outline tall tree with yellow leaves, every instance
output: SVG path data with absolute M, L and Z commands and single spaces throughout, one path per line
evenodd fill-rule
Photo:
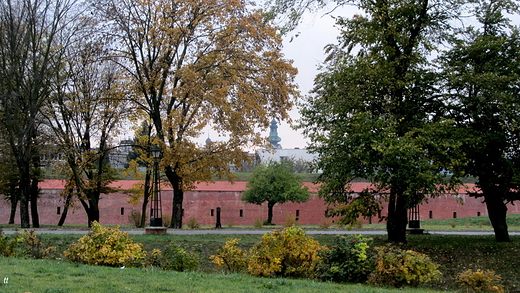
M 247 1 L 235 0 L 140 1 L 120 0 L 105 0 L 93 2 L 94 12 L 104 19 L 108 36 L 112 38 L 114 55 L 123 60 L 119 63 L 125 70 L 135 95 L 133 102 L 150 117 L 164 153 L 160 166 L 174 190 L 171 228 L 182 228 L 183 192 L 192 188 L 195 182 L 212 180 L 214 175 L 231 179 L 230 165 L 241 165 L 248 158 L 243 148 L 261 144 L 263 140 L 257 129 L 267 127 L 271 118 L 286 119 L 297 93 L 293 80 L 297 71 L 281 54 L 282 41 L 275 28 L 265 21 L 261 11 L 252 10 Z M 226 138 L 203 147 L 194 142 L 208 129 Z

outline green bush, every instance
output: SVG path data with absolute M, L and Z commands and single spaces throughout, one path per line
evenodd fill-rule
M 473 271 L 470 269 L 456 276 L 456 282 L 466 288 L 468 292 L 496 292 L 500 293 L 504 292 L 504 286 L 502 282 L 501 276 L 495 274 L 495 272 L 491 270 L 485 270 L 485 271 L 478 269 L 477 271 Z
M 36 259 L 48 258 L 50 256 L 56 251 L 56 247 L 50 246 L 52 247 L 46 247 L 42 242 L 40 236 L 36 235 L 35 230 L 25 230 L 22 234 L 23 242 L 25 246 L 24 253 L 25 257 L 30 257 Z
M 226 243 L 222 247 L 218 249 L 216 255 L 211 255 L 210 258 L 212 262 L 216 264 L 219 270 L 226 270 L 230 272 L 242 272 L 246 271 L 248 264 L 249 257 L 247 251 L 238 248 L 239 239 L 234 238 L 226 241 Z
M 18 249 L 20 244 L 23 243 L 24 239 L 23 236 L 17 233 L 9 236 L 4 234 L 2 230 L 0 233 L 0 256 L 5 257 L 13 257 L 18 255 L 19 253 Z
M 438 269 L 439 265 L 433 262 L 427 255 L 410 250 L 403 250 L 389 245 L 389 246 L 380 247 L 376 248 L 377 252 L 375 259 L 375 269 L 369 276 L 368 282 L 372 284 L 383 286 L 392 286 L 399 288 L 407 285 L 414 286 L 418 286 L 419 284 L 439 279 L 441 274 Z
M 339 282 L 366 282 L 369 274 L 373 269 L 374 265 L 374 260 L 369 249 L 372 238 L 361 236 L 363 235 L 353 235 L 349 236 L 338 236 L 334 245 L 328 250 L 322 250 L 321 256 L 323 261 L 317 269 L 321 279 Z
M 253 247 L 250 251 L 250 260 L 248 268 L 248 272 L 255 276 L 278 277 L 314 277 L 317 266 L 321 258 L 319 254 L 320 250 L 325 249 L 317 241 L 306 235 L 302 229 L 293 226 L 282 230 L 278 230 L 263 235 L 262 240 Z
M 80 238 L 77 242 L 70 245 L 68 249 L 64 251 L 64 256 L 73 261 L 93 265 L 118 266 L 130 266 L 138 264 L 145 254 L 141 244 L 132 242 L 133 241 L 126 232 L 119 231 L 119 226 L 112 228 L 103 227 L 98 222 L 93 222 L 90 233 Z
M 195 270 L 199 267 L 200 263 L 200 256 L 196 253 L 190 252 L 173 242 L 170 242 L 170 245 L 156 256 L 155 264 L 161 268 L 165 270 L 172 270 L 181 272 L 186 271 L 191 271 Z

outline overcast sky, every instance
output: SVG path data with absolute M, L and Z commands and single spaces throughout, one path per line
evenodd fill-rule
M 294 61 L 293 65 L 297 68 L 299 72 L 296 80 L 302 95 L 306 95 L 313 87 L 314 78 L 318 72 L 317 68 L 323 62 L 325 57 L 323 48 L 328 44 L 336 43 L 339 30 L 334 27 L 334 21 L 331 15 L 336 15 L 346 16 L 354 14 L 354 7 L 351 6 L 338 9 L 325 15 L 326 10 L 313 14 L 307 14 L 296 30 L 300 34 L 290 42 L 291 36 L 285 37 L 284 48 L 285 57 Z M 297 147 L 304 148 L 308 145 L 308 140 L 304 138 L 300 131 L 293 130 L 288 123 L 283 121 L 279 123 L 278 133 L 282 140 L 280 143 L 283 148 L 293 148 Z M 291 110 L 291 118 L 295 120 L 299 118 L 298 109 Z M 265 136 L 269 136 L 269 131 L 267 131 Z

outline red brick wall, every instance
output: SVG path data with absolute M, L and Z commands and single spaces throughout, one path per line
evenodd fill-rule
M 245 182 L 238 182 L 233 185 L 226 182 L 217 182 L 213 184 L 199 184 L 198 190 L 186 192 L 184 202 L 184 222 L 193 217 L 197 219 L 200 224 L 207 225 L 215 225 L 217 208 L 221 207 L 221 222 L 222 226 L 233 225 L 253 225 L 257 219 L 265 220 L 267 216 L 267 205 L 258 205 L 248 204 L 241 201 L 241 192 L 245 187 Z M 453 218 L 455 213 L 458 218 L 481 215 L 487 217 L 487 211 L 481 199 L 476 199 L 463 194 L 458 196 L 452 195 L 446 195 L 431 199 L 426 203 L 420 206 L 420 214 L 421 220 L 431 219 Z M 279 224 L 283 223 L 288 215 L 297 216 L 300 224 L 319 224 L 323 221 L 326 208 L 324 201 L 313 194 L 307 203 L 288 203 L 275 205 L 273 222 Z M 100 205 L 100 223 L 105 224 L 130 224 L 129 216 L 132 210 L 141 211 L 141 203 L 135 206 L 128 202 L 129 196 L 121 192 L 101 196 Z M 42 193 L 39 200 L 39 207 L 40 223 L 54 225 L 58 223 L 60 216 L 58 209 L 63 213 L 63 201 L 60 195 L 62 183 L 56 180 L 52 180 L 41 183 Z M 87 224 L 86 214 L 81 205 L 77 202 L 74 209 L 70 210 L 65 224 Z M 162 209 L 163 215 L 171 215 L 172 191 L 168 190 L 161 191 L 162 199 Z M 0 201 L 0 224 L 8 224 L 10 208 L 6 201 Z M 121 181 L 114 185 L 124 189 L 130 187 L 136 181 Z M 509 205 L 509 213 L 520 213 L 520 207 Z M 15 223 L 19 223 L 19 215 L 17 214 Z M 378 222 L 378 218 L 374 218 L 371 222 Z M 383 209 L 381 216 L 387 214 Z M 316 187 L 312 185 L 314 192 Z

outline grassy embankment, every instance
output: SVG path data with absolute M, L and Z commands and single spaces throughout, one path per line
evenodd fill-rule
M 241 275 L 216 273 L 214 266 L 208 258 L 230 237 L 240 238 L 242 247 L 247 249 L 260 239 L 261 235 L 222 235 L 218 234 L 192 235 L 132 235 L 135 241 L 143 244 L 146 250 L 165 247 L 169 242 L 174 241 L 199 253 L 201 257 L 201 268 L 196 272 L 182 273 L 162 271 L 148 268 L 142 269 L 137 268 L 125 269 L 87 266 L 70 263 L 61 259 L 61 252 L 82 235 L 62 234 L 56 235 L 42 234 L 44 244 L 57 247 L 56 260 L 34 260 L 15 258 L 0 258 L 0 284 L 5 277 L 9 279 L 8 283 L 0 285 L 0 292 L 180 292 L 346 292 L 398 292 L 387 288 L 378 288 L 363 285 L 337 284 L 310 280 L 266 279 Z M 453 291 L 459 289 L 454 280 L 456 275 L 468 269 L 490 269 L 502 276 L 508 292 L 517 292 L 520 288 L 520 236 L 513 236 L 511 243 L 495 243 L 493 235 L 479 236 L 437 235 L 409 235 L 409 242 L 404 248 L 426 253 L 436 262 L 441 264 L 442 280 L 416 289 L 399 290 L 399 292 L 428 292 L 428 290 Z M 435 221 L 434 225 L 445 230 L 480 228 L 478 224 L 486 218 L 479 219 L 456 219 L 456 227 L 452 227 L 452 220 Z M 313 237 L 326 246 L 334 243 L 334 235 L 314 235 Z M 373 236 L 375 246 L 384 245 L 386 236 Z M 519 227 L 520 217 L 511 215 L 509 223 L 513 227 Z M 427 227 L 431 224 L 425 221 L 423 226 Z

